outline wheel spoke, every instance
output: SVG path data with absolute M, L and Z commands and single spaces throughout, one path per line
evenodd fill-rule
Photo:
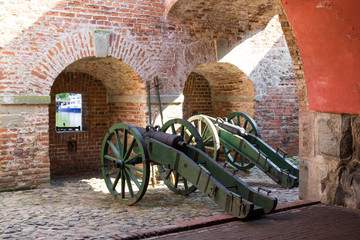
M 183 181 L 185 190 L 188 190 L 189 189 L 187 180 L 183 177 Z
M 237 125 L 240 126 L 241 126 L 240 116 L 237 116 Z
M 242 167 L 243 166 L 245 165 L 244 159 L 245 160 L 243 156 L 240 156 L 241 162 L 240 162 Z
M 208 126 L 205 126 L 204 130 L 201 136 L 203 138 L 204 138 L 207 132 L 208 128 Z
M 125 198 L 125 174 L 123 170 L 122 171 L 121 186 L 121 197 L 124 198 Z
M 104 159 L 105 158 L 112 161 L 116 162 L 119 160 L 109 155 L 104 155 Z
M 186 142 L 187 144 L 191 144 L 190 143 L 192 140 L 194 136 L 193 137 L 192 133 Z
M 237 158 L 239 155 L 240 154 L 236 151 L 235 150 L 234 162 L 236 162 Z
M 184 126 L 182 124 L 181 129 L 180 136 L 184 138 Z
M 169 179 L 170 176 L 173 171 L 171 168 L 170 170 L 165 177 L 165 179 Z
M 120 154 L 118 155 L 123 156 L 122 148 L 122 144 L 120 138 L 118 130 L 115 131 L 115 136 L 117 144 L 118 150 L 119 148 Z
M 125 162 L 129 157 L 133 149 L 135 142 L 135 138 L 133 138 L 128 149 L 127 149 L 125 154 L 124 157 Z
M 115 146 L 111 141 L 107 140 L 107 142 L 110 147 L 117 157 L 120 159 L 120 154 L 118 150 Z
M 139 153 L 138 153 L 131 157 L 125 160 L 124 163 L 126 164 L 139 157 L 142 155 L 140 151 Z
M 115 168 L 113 168 L 110 170 L 106 172 L 106 174 L 107 176 L 112 174 L 113 173 L 117 170 L 119 169 L 117 168 L 113 167 Z
M 119 172 L 118 172 L 112 187 L 112 190 L 116 190 L 115 189 L 117 185 L 119 180 L 120 180 L 121 176 L 121 172 L 119 169 Z
M 247 123 L 248 125 L 248 120 L 246 120 L 244 124 L 244 128 L 246 131 Z
M 126 167 L 137 171 L 142 173 L 143 171 L 144 170 L 140 168 L 130 164 L 125 164 Z
M 214 151 L 215 149 L 215 147 L 205 146 L 205 149 Z
M 227 156 L 229 161 L 233 163 L 234 163 L 234 161 L 230 153 L 228 156 Z
M 227 156 L 231 151 L 231 149 L 228 149 L 228 148 L 224 146 L 224 151 Z
M 139 182 L 133 173 L 130 169 L 125 169 L 125 170 L 130 177 L 134 182 L 138 188 L 139 190 L 141 186 Z
M 206 142 L 210 141 L 212 137 L 213 136 L 211 136 L 207 137 L 204 141 L 203 139 L 204 144 L 206 144 Z
M 202 131 L 202 122 L 200 119 L 198 122 L 198 132 L 201 133 Z
M 171 125 L 172 134 L 176 134 L 176 132 L 174 124 Z
M 132 198 L 134 197 L 134 193 L 132 187 L 130 179 L 130 176 L 126 173 L 128 172 L 124 172 L 125 178 L 126 176 L 126 181 L 129 191 L 130 194 Z
M 185 132 L 187 135 L 188 136 L 194 135 L 187 129 L 185 129 Z
M 176 189 L 178 186 L 179 176 L 180 176 L 178 172 L 176 170 L 175 175 L 175 182 L 174 185 Z
M 124 130 L 123 143 L 122 154 L 123 154 L 122 156 L 126 155 L 125 154 L 125 152 L 127 148 L 127 138 L 128 130 L 126 129 Z M 122 159 L 126 159 L 125 157 Z

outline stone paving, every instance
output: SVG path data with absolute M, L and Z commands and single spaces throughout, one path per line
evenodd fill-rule
M 118 234 L 172 225 L 195 218 L 225 214 L 222 210 L 208 198 L 198 191 L 188 196 L 176 195 L 160 183 L 155 188 L 149 187 L 144 198 L 134 206 L 127 206 L 116 202 L 107 190 L 100 174 L 85 174 L 74 176 L 59 177 L 52 179 L 51 187 L 47 189 L 38 189 L 14 192 L 8 192 L 0 193 L 0 239 L 7 239 L 116 239 Z M 270 195 L 278 198 L 279 204 L 298 200 L 298 188 L 290 189 L 285 189 L 274 184 L 270 179 L 255 167 L 249 171 L 236 173 L 253 187 L 264 186 L 273 191 Z

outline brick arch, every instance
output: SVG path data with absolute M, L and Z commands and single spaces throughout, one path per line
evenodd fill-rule
M 63 72 L 82 72 L 90 75 L 102 81 L 106 89 L 109 96 L 120 95 L 146 95 L 145 87 L 143 82 L 140 76 L 136 71 L 123 61 L 112 57 L 99 58 L 93 57 L 86 57 L 88 58 L 83 58 L 71 64 L 64 69 Z
M 236 46 L 247 38 L 249 34 L 253 34 L 260 30 L 264 29 L 269 22 L 275 15 L 279 15 L 281 25 L 288 47 L 296 77 L 299 106 L 300 110 L 308 110 L 307 88 L 303 71 L 303 66 L 298 47 L 297 42 L 292 31 L 292 29 L 282 3 L 280 0 L 273 0 L 254 3 L 253 1 L 247 0 L 233 2 L 229 1 L 220 2 L 215 0 L 211 0 L 200 2 L 201 3 L 188 0 L 165 0 L 165 6 L 166 10 L 165 12 L 167 21 L 185 29 L 193 34 L 200 34 L 203 42 L 215 39 L 224 39 L 228 41 L 228 47 L 227 51 L 230 51 L 232 47 Z M 240 21 L 233 21 L 236 15 L 233 11 L 237 11 L 240 5 L 243 7 L 245 15 L 239 12 L 238 16 L 243 19 Z M 197 65 L 207 61 L 200 62 L 195 59 L 194 66 L 187 65 L 188 74 L 184 76 L 186 78 Z M 219 14 L 226 5 L 234 6 L 227 12 L 223 12 Z M 247 14 L 258 20 L 247 19 Z M 196 5 L 196 12 L 189 9 Z M 220 18 L 215 21 L 208 20 L 215 17 Z M 229 29 L 229 31 L 225 31 L 221 33 L 220 29 Z M 252 27 L 246 29 L 247 25 Z M 231 28 L 237 31 L 230 31 Z M 244 22 L 244 26 L 240 25 Z M 208 32 L 212 34 L 205 34 Z M 205 28 L 200 31 L 201 28 Z
M 85 172 L 97 172 L 101 170 L 99 161 L 101 150 L 101 143 L 105 132 L 107 131 L 110 125 L 110 117 L 107 99 L 106 89 L 100 80 L 88 74 L 81 72 L 61 72 L 54 82 L 50 92 L 51 102 L 49 106 L 49 147 L 50 171 L 52 175 L 56 175 L 71 174 Z M 55 98 L 56 94 L 66 92 L 82 94 L 82 126 L 81 131 L 72 131 L 56 132 L 56 102 Z M 69 142 L 75 142 L 76 147 L 69 150 Z
M 210 62 L 202 64 L 194 69 L 186 81 L 184 89 L 184 102 L 183 109 L 185 118 L 188 118 L 192 112 L 196 111 L 201 113 L 218 117 L 224 117 L 235 111 L 246 112 L 253 116 L 254 112 L 254 99 L 255 93 L 253 84 L 247 75 L 235 66 L 229 63 Z
M 42 53 L 30 71 L 33 78 L 30 82 L 26 84 L 26 89 L 29 89 L 33 94 L 50 95 L 51 87 L 57 76 L 68 66 L 72 63 L 87 57 L 96 57 L 95 47 L 93 41 L 93 35 L 92 31 L 79 31 L 77 33 L 67 37 Z M 135 70 L 143 80 L 151 78 L 155 76 L 155 71 L 151 66 L 150 59 L 142 48 L 129 40 L 117 34 L 112 34 L 109 50 L 109 55 L 121 60 Z
M 191 44 L 184 49 L 183 58 L 184 58 L 183 67 L 183 71 L 178 73 L 175 77 L 179 79 L 180 83 L 180 87 L 184 87 L 185 82 L 189 75 L 199 66 L 204 65 L 202 64 L 212 63 L 216 61 L 216 54 L 214 50 L 215 46 L 215 45 L 214 41 L 202 40 L 201 40 Z

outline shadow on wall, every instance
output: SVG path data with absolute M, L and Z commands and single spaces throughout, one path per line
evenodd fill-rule
M 254 83 L 256 96 L 255 109 L 255 119 L 258 125 L 261 130 L 262 138 L 266 140 L 274 148 L 280 147 L 286 150 L 290 156 L 294 155 L 298 155 L 299 150 L 298 146 L 299 140 L 299 109 L 297 88 L 295 76 L 291 65 L 287 64 L 282 64 L 284 59 L 288 53 L 286 49 L 279 48 L 278 44 L 275 44 L 267 53 L 264 57 L 250 74 L 250 79 L 256 79 L 258 80 Z M 287 63 L 291 62 L 290 58 Z M 262 82 L 258 79 L 263 79 Z
M 233 112 L 245 112 L 253 116 L 260 129 L 263 139 L 274 148 L 280 147 L 287 151 L 290 156 L 298 154 L 298 103 L 297 88 L 288 47 L 283 35 L 274 39 L 265 46 L 259 47 L 259 41 L 264 40 L 264 36 L 260 33 L 245 41 L 233 50 L 219 62 L 204 63 L 195 68 L 186 81 L 183 93 L 184 97 L 181 114 L 180 109 L 174 106 L 167 116 L 171 118 L 178 117 L 189 118 L 193 111 L 214 116 L 224 117 Z M 248 76 L 243 72 L 239 69 L 244 69 L 248 72 Z M 227 63 L 231 61 L 235 64 Z
M 298 97 L 296 81 L 290 54 L 279 20 L 279 16 L 274 16 L 263 31 L 251 36 L 240 44 L 229 51 L 219 62 L 228 62 L 233 64 L 246 73 L 254 85 L 255 95 L 254 114 L 254 118 L 260 129 L 263 138 L 274 148 L 281 147 L 288 151 L 289 155 L 298 155 Z

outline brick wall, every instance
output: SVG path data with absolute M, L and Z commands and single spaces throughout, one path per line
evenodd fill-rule
M 274 148 L 280 147 L 287 151 L 290 155 L 298 155 L 298 102 L 296 73 L 292 64 L 297 47 L 292 35 L 291 29 L 285 27 L 286 25 L 283 14 L 279 13 L 270 20 L 265 28 L 255 34 L 244 35 L 245 40 L 238 42 L 232 42 L 233 47 L 228 55 L 226 55 L 219 61 L 232 63 L 244 72 L 253 83 L 255 92 L 254 119 L 258 126 L 261 133 L 262 139 Z M 289 37 L 292 51 L 290 52 L 287 44 L 285 35 Z M 297 64 L 302 63 L 298 59 Z M 284 31 L 282 27 L 284 24 Z
M 233 112 L 245 112 L 254 118 L 259 127 L 261 133 L 262 139 L 275 149 L 279 147 L 288 152 L 289 156 L 298 155 L 298 112 L 297 91 L 295 79 L 295 75 L 279 73 L 275 71 L 267 71 L 259 70 L 264 81 L 260 83 L 257 77 L 260 73 L 251 75 L 253 81 L 243 72 L 231 64 L 225 63 L 208 63 L 197 67 L 187 80 L 184 89 L 184 102 L 183 109 L 185 118 L 189 117 L 194 110 L 214 117 L 223 117 L 227 116 Z M 272 54 L 264 58 L 273 57 L 278 54 Z M 273 51 L 278 51 L 275 44 Z M 262 97 L 260 98 L 255 98 L 255 94 Z M 202 75 L 195 73 L 200 72 Z M 273 84 L 266 83 L 267 81 Z
M 16 106 L 2 106 L 1 123 L 7 125 L 0 127 L 0 154 L 1 158 L 0 183 L 0 189 L 13 189 L 25 187 L 44 186 L 49 185 L 50 163 L 48 153 L 49 144 L 48 143 L 48 116 L 47 105 L 43 106 L 32 107 L 24 106 L 20 107 Z
M 51 95 L 51 103 L 49 107 L 49 144 L 50 168 L 52 174 L 71 174 L 80 172 L 95 171 L 100 171 L 100 157 L 102 140 L 104 135 L 109 127 L 109 108 L 107 102 L 107 97 L 106 90 L 100 81 L 87 74 L 76 72 L 63 72 L 56 79 L 52 88 Z M 82 117 L 83 129 L 79 132 L 55 132 L 55 95 L 59 93 L 67 93 L 82 93 Z M 76 141 L 77 147 L 76 151 L 67 148 L 70 141 Z
M 294 83 L 293 86 L 287 86 L 274 88 L 270 87 L 267 90 L 267 95 L 264 96 L 261 102 L 255 102 L 255 118 L 261 132 L 262 139 L 275 149 L 280 147 L 286 151 L 291 156 L 298 154 L 298 108 L 296 98 L 296 87 Z
M 135 126 L 137 126 L 144 127 L 147 123 L 146 118 L 147 111 L 147 107 L 146 103 L 136 102 L 114 102 L 109 104 L 109 112 L 110 126 L 118 122 L 124 122 L 129 123 Z
M 190 114 L 194 111 L 215 117 L 225 117 L 234 112 L 245 112 L 253 116 L 254 112 L 254 88 L 253 84 L 246 74 L 232 64 L 226 63 L 212 62 L 208 63 L 202 64 L 194 69 L 194 72 L 191 73 L 185 84 L 184 93 L 184 106 L 183 104 L 184 117 Z
M 79 133 L 73 137 L 79 141 L 95 141 L 92 135 L 101 137 L 96 131 L 103 131 L 106 127 L 101 125 L 103 121 L 108 121 L 108 126 L 120 120 L 143 126 L 147 121 L 146 103 L 142 101 L 124 101 L 116 98 L 120 96 L 131 96 L 140 99 L 146 96 L 145 83 L 158 74 L 162 84 L 161 95 L 182 96 L 187 77 L 202 64 L 216 61 L 216 39 L 227 39 L 231 48 L 262 30 L 281 7 L 276 0 L 246 1 L 229 1 L 223 4 L 219 1 L 184 1 L 166 0 L 120 1 L 116 0 L 108 1 L 97 0 L 81 1 L 34 0 L 30 1 L 14 0 L 0 2 L 0 98 L 7 96 L 16 96 L 47 97 L 53 89 L 54 80 L 68 72 L 76 72 L 93 76 L 103 84 L 109 101 L 97 109 L 91 109 L 91 98 L 84 97 L 84 104 L 88 104 L 89 112 L 98 110 L 98 117 L 106 109 L 108 116 L 95 121 L 93 117 L 84 115 L 85 125 L 91 134 Z M 53 143 L 52 117 L 44 103 L 21 101 L 14 101 L 9 105 L 1 105 L 1 140 L 5 145 L 1 150 L 5 160 L 1 160 L 1 181 L 7 184 L 16 181 L 14 186 L 49 183 L 49 152 L 55 156 L 49 145 Z M 234 101 L 239 92 L 231 92 L 235 83 L 230 81 L 227 87 L 229 92 L 209 76 L 201 74 L 208 81 L 213 91 L 218 93 L 212 95 L 216 102 L 214 110 L 217 115 L 226 115 L 233 111 L 253 111 L 253 105 L 245 106 L 242 100 Z M 106 58 L 96 57 L 98 53 L 95 44 L 94 30 L 105 30 L 110 32 Z M 165 114 L 169 117 L 182 117 L 182 103 L 164 105 Z M 84 160 L 71 160 L 73 169 L 85 169 Z M 27 159 L 27 167 L 32 175 L 25 177 L 19 166 L 24 166 L 23 159 Z M 262 69 L 271 69 L 271 65 L 262 65 Z M 64 132 L 62 145 L 68 140 Z M 60 169 L 65 172 L 65 163 Z M 220 76 L 223 69 L 217 69 Z M 224 96 L 231 95 L 231 101 Z M 24 142 L 16 139 L 29 139 Z M 296 52 L 296 45 L 291 52 Z M 92 149 L 85 151 L 96 151 Z
M 211 90 L 209 82 L 201 75 L 195 73 L 191 73 L 185 84 L 184 90 L 183 117 L 185 120 L 191 117 L 193 112 L 197 112 L 201 114 L 210 115 L 208 116 L 213 116 L 213 107 L 211 95 Z

